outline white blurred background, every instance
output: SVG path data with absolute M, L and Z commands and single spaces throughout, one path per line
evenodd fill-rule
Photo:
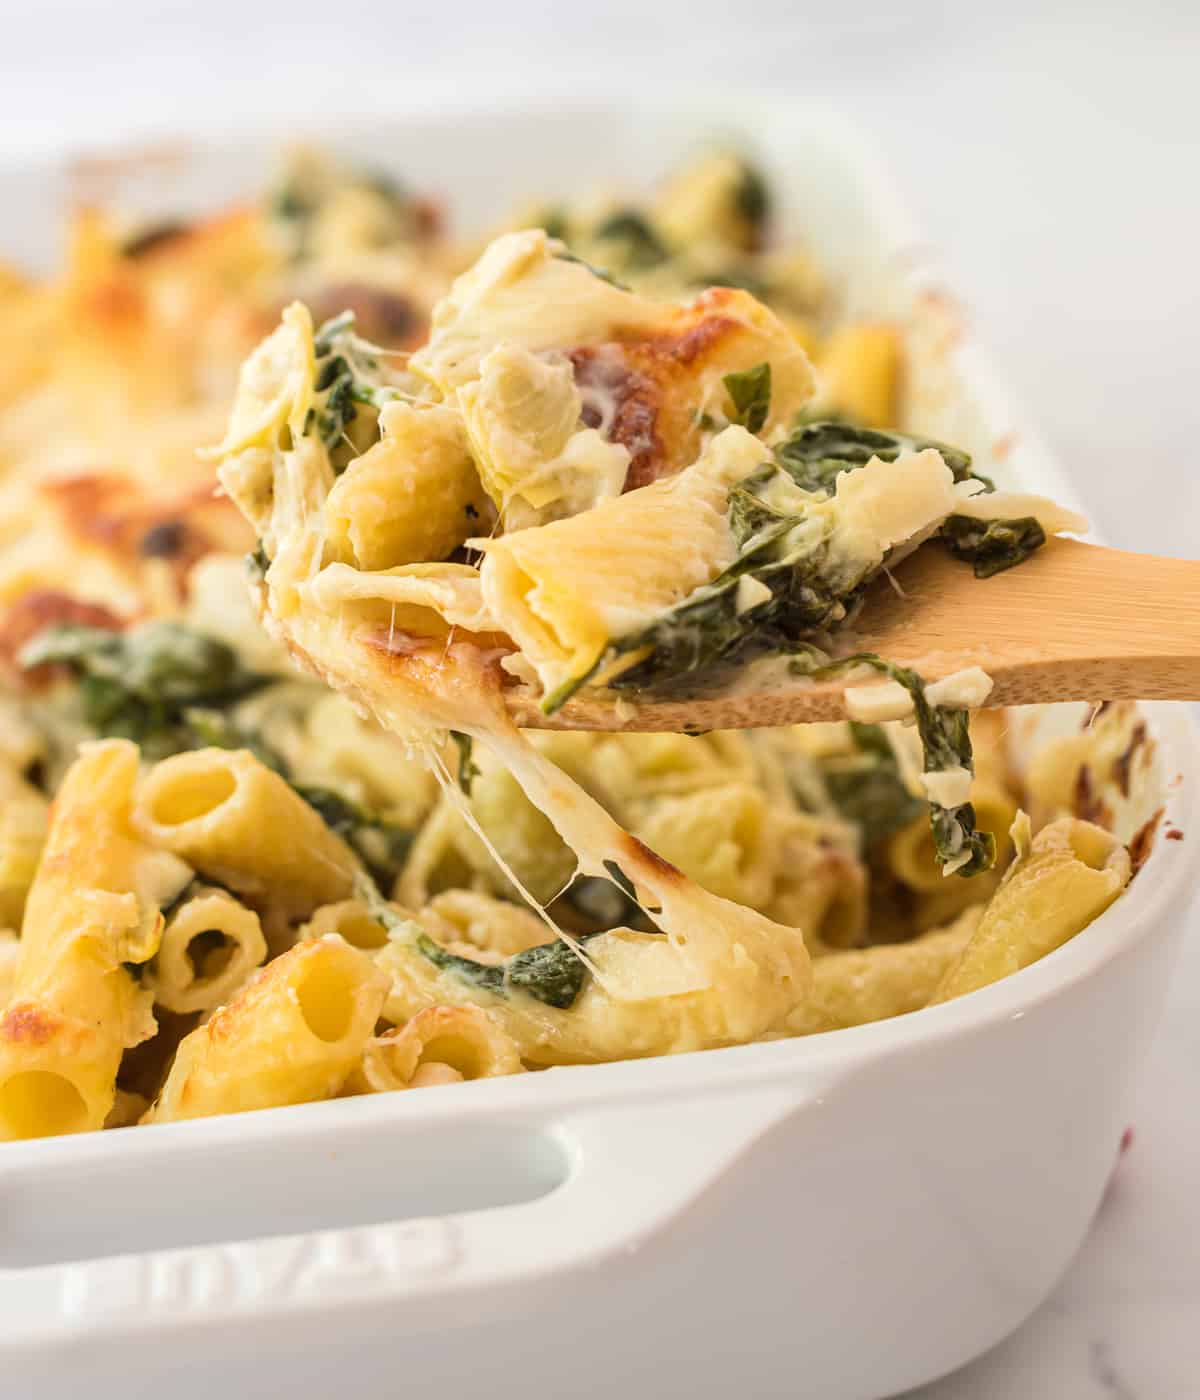
M 555 4 L 475 0 L 416 6 L 372 0 L 206 0 L 42 0 L 4 4 L 0 70 L 0 159 L 257 121 L 335 126 L 340 116 L 386 112 L 399 96 L 619 92 L 636 106 L 639 92 L 682 81 L 721 97 L 738 87 L 824 98 L 850 114 L 882 150 L 1002 373 L 1077 481 L 1099 529 L 1113 545 L 1180 555 L 1200 554 L 1200 7 L 1195 0 L 1037 4 L 840 3 L 770 0 Z M 1193 938 L 1135 1115 L 1137 1138 L 1079 1262 L 1045 1309 L 992 1357 L 926 1392 L 931 1400 L 1132 1397 L 1172 1400 L 1197 1393 L 1200 1347 L 1195 1308 L 1200 1286 L 1196 1064 L 1200 1064 L 1200 939 Z
M 878 143 L 974 313 L 979 335 L 1068 466 L 1086 480 L 1086 496 L 1100 530 L 1115 544 L 1176 554 L 1200 553 L 1200 472 L 1191 464 L 1200 436 L 1200 180 L 1200 5 L 1193 0 L 972 3 L 813 3 L 809 0 L 624 0 L 576 5 L 487 0 L 415 5 L 374 0 L 36 0 L 3 0 L 0 57 L 0 154 L 95 143 L 150 131 L 175 133 L 257 119 L 335 123 L 339 115 L 386 111 L 400 94 L 619 91 L 630 96 L 681 79 L 719 94 L 737 86 L 824 97 L 850 113 Z M 1169 509 L 1155 510 L 1148 491 L 1159 483 L 1171 486 Z

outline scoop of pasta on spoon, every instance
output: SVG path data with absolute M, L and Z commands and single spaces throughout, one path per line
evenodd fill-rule
M 702 732 L 834 717 L 915 719 L 924 753 L 922 779 L 942 869 L 971 876 L 994 860 L 966 796 L 973 764 L 965 712 L 979 703 L 1200 696 L 1200 635 L 1188 605 L 1200 566 L 1117 554 L 1052 536 L 1087 531 L 1083 517 L 1043 497 L 997 490 L 961 449 L 913 435 L 806 417 L 815 382 L 803 351 L 776 315 L 748 294 L 715 287 L 684 306 L 613 285 L 538 229 L 498 238 L 436 308 L 430 341 L 400 366 L 358 336 L 348 315 L 316 327 L 298 302 L 244 366 L 226 437 L 214 451 L 223 488 L 257 530 L 251 589 L 266 626 L 297 659 L 390 729 L 418 738 L 449 729 L 493 747 L 572 847 L 606 849 L 594 870 L 620 865 L 657 906 L 672 903 L 661 870 L 589 808 L 587 796 L 545 772 L 518 727 Z
M 979 579 L 948 553 L 932 547 L 920 550 L 870 585 L 860 617 L 837 650 L 847 658 L 845 664 L 826 667 L 775 661 L 749 667 L 727 687 L 690 694 L 649 696 L 623 690 L 617 699 L 580 693 L 548 715 L 536 696 L 518 688 L 507 693 L 508 710 L 521 727 L 587 730 L 692 732 L 759 727 L 845 717 L 873 720 L 901 717 L 909 707 L 899 684 L 852 660 L 859 653 L 882 658 L 922 677 L 934 703 L 951 701 L 957 692 L 966 706 L 1125 699 L 1195 700 L 1200 697 L 1200 562 L 1140 555 L 1067 539 L 1050 540 L 1019 567 Z M 962 682 L 938 691 L 935 684 L 962 675 Z

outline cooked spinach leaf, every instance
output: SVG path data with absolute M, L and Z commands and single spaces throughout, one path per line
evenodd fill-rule
M 854 756 L 827 761 L 821 765 L 821 774 L 826 790 L 843 818 L 859 829 L 864 847 L 870 847 L 916 819 L 928 805 L 909 792 L 903 780 L 893 751 L 884 731 L 878 726 L 851 722 L 850 729 L 857 752 Z
M 271 562 L 266 553 L 262 540 L 256 542 L 255 549 L 245 556 L 245 566 L 252 579 L 259 582 L 263 580 Z
M 793 663 L 797 673 L 823 678 L 858 666 L 867 666 L 898 682 L 910 695 L 923 751 L 924 772 L 940 772 L 960 767 L 973 774 L 974 768 L 967 710 L 931 705 L 925 696 L 925 683 L 918 673 L 870 653 L 863 653 L 814 667 L 811 656 Z M 944 865 L 955 862 L 955 873 L 968 877 L 991 868 L 995 861 L 996 847 L 994 836 L 976 829 L 974 808 L 970 803 L 948 808 L 929 803 L 930 818 L 938 861 Z
M 735 191 L 735 200 L 739 212 L 751 226 L 757 239 L 761 235 L 771 210 L 771 197 L 768 183 L 759 169 L 747 161 L 742 161 L 740 178 Z
M 314 386 L 314 405 L 309 410 L 304 427 L 305 434 L 315 432 L 328 453 L 335 472 L 343 471 L 354 452 L 347 455 L 338 449 L 346 447 L 348 429 L 357 417 L 360 404 L 377 410 L 402 396 L 400 389 L 387 382 L 387 369 L 383 359 L 385 352 L 356 334 L 354 312 L 346 311 L 322 324 L 314 336 L 315 369 Z
M 559 939 L 524 950 L 497 964 L 484 963 L 446 950 L 387 902 L 370 878 L 360 875 L 355 878 L 355 893 L 390 933 L 403 934 L 406 930 L 415 935 L 411 945 L 433 965 L 452 974 L 464 982 L 498 996 L 506 996 L 513 987 L 556 1009 L 570 1009 L 582 990 L 589 975 L 588 968 L 569 944 Z M 577 943 L 586 944 L 595 934 L 586 933 L 574 936 Z
M 621 262 L 631 270 L 643 270 L 656 266 L 670 258 L 669 250 L 646 216 L 635 209 L 625 208 L 616 211 L 601 221 L 592 231 L 592 237 L 597 240 L 612 241 L 621 244 Z
M 487 964 L 454 954 L 443 948 L 427 935 L 422 934 L 417 937 L 415 945 L 418 951 L 431 963 L 440 969 L 452 972 L 459 980 L 497 995 L 503 995 L 505 988 L 505 968 L 503 964 Z
M 560 1009 L 570 1009 L 582 990 L 589 975 L 588 968 L 569 945 L 559 938 L 551 942 L 527 949 L 509 958 L 506 965 L 508 983 L 547 1005 Z M 576 935 L 576 943 L 585 944 L 594 934 Z
M 892 463 L 903 454 L 932 448 L 938 450 L 956 481 L 973 480 L 982 482 L 989 491 L 993 488 L 991 480 L 972 470 L 970 454 L 936 440 L 868 428 L 837 420 L 826 419 L 800 424 L 774 451 L 776 461 L 802 489 L 832 494 L 837 474 L 868 464 L 873 457 Z
M 548 238 L 568 242 L 569 228 L 569 213 L 562 205 L 554 205 L 546 208 L 531 222 L 535 226 L 541 226 Z
M 415 947 L 426 959 L 441 969 L 451 972 L 462 981 L 503 997 L 513 986 L 547 1005 L 560 1009 L 570 1009 L 582 990 L 589 974 L 586 966 L 566 942 L 558 940 L 535 946 L 513 955 L 500 964 L 486 964 L 450 952 L 422 933 L 416 938 Z M 584 943 L 595 935 L 583 934 L 576 937 L 577 942 Z
M 857 607 L 871 570 L 853 567 L 832 555 L 826 542 L 813 543 L 801 533 L 789 549 L 789 535 L 804 518 L 775 510 L 758 495 L 775 470 L 769 466 L 738 483 L 730 492 L 731 523 L 740 548 L 736 560 L 712 581 L 643 628 L 614 640 L 587 674 L 568 683 L 546 698 L 542 707 L 550 714 L 599 671 L 625 656 L 636 659 L 606 682 L 611 689 L 660 692 L 686 682 L 710 681 L 718 668 L 745 661 L 757 653 L 794 650 L 804 637 L 843 622 Z M 746 608 L 738 585 L 747 576 L 767 590 L 767 595 Z
M 765 361 L 744 371 L 731 373 L 723 376 L 722 382 L 730 396 L 735 410 L 732 422 L 743 426 L 749 431 L 756 434 L 761 431 L 769 416 L 771 395 L 771 365 Z
M 1046 542 L 1045 530 L 1035 517 L 1022 517 L 1010 520 L 979 521 L 963 515 L 952 515 L 942 525 L 941 536 L 950 552 L 956 557 L 972 563 L 975 577 L 986 578 L 1021 563 Z
M 761 493 L 777 474 L 776 469 L 768 462 L 729 489 L 728 510 L 730 532 L 739 551 L 753 544 L 756 549 L 785 533 L 795 523 L 795 518 L 773 507 L 764 500 Z
M 473 740 L 471 736 L 457 731 L 450 731 L 450 736 L 457 748 L 459 757 L 457 778 L 458 784 L 463 793 L 469 796 L 474 778 L 478 776 L 481 770 L 473 759 Z
M 389 887 L 404 866 L 413 838 L 411 832 L 372 813 L 330 788 L 306 785 L 291 781 L 291 786 L 322 818 L 331 831 L 342 838 L 358 855 L 375 881 Z
M 599 877 L 577 875 L 560 897 L 579 916 L 600 931 L 623 927 L 649 933 L 657 932 L 656 926 L 634 897 L 618 884 L 610 880 Z
M 84 624 L 56 624 L 42 631 L 23 648 L 18 659 L 25 669 L 52 662 L 67 665 L 78 678 L 84 718 L 100 735 L 132 738 L 152 757 L 195 745 L 180 741 L 180 731 L 186 729 L 185 711 L 192 706 L 222 705 L 245 696 L 267 684 L 270 678 L 245 670 L 232 647 L 178 622 L 150 622 L 121 633 Z
M 597 267 L 573 253 L 566 247 L 554 254 L 558 259 L 583 266 L 595 276 L 621 290 L 630 291 L 629 286 L 618 279 L 611 271 Z
M 400 933 L 407 928 L 416 934 L 411 945 L 433 965 L 452 974 L 468 985 L 478 987 L 494 995 L 505 996 L 514 987 L 547 1005 L 560 1009 L 569 1009 L 574 1003 L 589 977 L 588 969 L 568 943 L 557 939 L 512 955 L 500 964 L 483 963 L 451 952 L 440 945 L 392 907 L 368 877 L 358 876 L 355 881 L 355 893 L 367 906 L 368 910 L 389 932 Z M 576 941 L 583 945 L 595 934 L 576 935 Z

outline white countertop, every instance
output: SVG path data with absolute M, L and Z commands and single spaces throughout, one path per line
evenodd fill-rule
M 448 11 L 358 0 L 324 2 L 128 0 L 119 9 L 82 0 L 44 0 L 7 15 L 0 69 L 0 155 L 164 129 L 177 132 L 214 106 L 229 120 L 383 111 L 398 90 L 618 87 L 634 94 L 667 66 L 674 80 L 760 84 L 837 101 L 878 140 L 972 309 L 980 337 L 1080 484 L 1101 532 L 1117 546 L 1200 556 L 1200 319 L 1197 66 L 1200 55 L 1200 6 L 1151 0 L 1135 6 L 1011 3 L 948 18 L 935 0 L 817 7 L 799 3 L 629 3 L 576 7 L 462 0 Z M 964 1371 L 915 1393 L 925 1400 L 1186 1400 L 1200 1389 L 1200 927 L 1179 964 L 1170 1004 L 1130 1116 L 1134 1137 L 1082 1253 L 1049 1301 L 1012 1339 Z

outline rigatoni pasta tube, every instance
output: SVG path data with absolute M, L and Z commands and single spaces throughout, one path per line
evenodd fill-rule
M 804 1035 L 863 1024 L 915 1011 L 926 1005 L 952 962 L 959 956 L 979 922 L 981 909 L 968 909 L 952 924 L 907 942 L 834 952 L 814 959 L 812 997 L 785 1020 L 789 1034 Z
M 882 323 L 852 323 L 840 327 L 831 335 L 818 355 L 819 399 L 824 409 L 874 427 L 886 427 L 896 422 L 903 351 L 898 333 L 893 327 Z
M 723 897 L 760 910 L 770 899 L 777 876 L 777 861 L 786 836 L 786 823 L 781 819 L 772 820 L 763 792 L 749 783 L 737 782 L 685 795 L 664 796 L 646 805 L 646 811 L 632 827 L 634 834 L 704 888 Z
M 321 938 L 328 934 L 337 934 L 353 947 L 366 951 L 373 951 L 385 945 L 387 940 L 386 929 L 370 912 L 362 900 L 354 898 L 319 907 L 308 922 L 300 928 L 298 936 L 301 940 Z
M 192 874 L 179 858 L 148 846 L 130 825 L 131 805 L 138 768 L 138 749 L 124 740 L 85 745 L 58 792 L 45 851 L 28 898 L 12 998 L 0 1021 L 0 1139 L 24 1138 L 100 1129 L 113 1106 L 116 1075 L 124 1050 L 152 1036 L 155 1030 L 150 993 L 139 985 L 126 965 L 143 963 L 155 952 L 162 928 L 161 906 L 176 896 Z
M 413 405 L 397 402 L 385 406 L 380 418 L 383 439 L 349 464 L 332 488 L 324 508 L 330 545 L 352 553 L 357 568 L 374 572 L 405 564 L 445 559 L 472 534 L 479 533 L 479 523 L 486 519 L 491 507 L 467 447 L 461 417 L 448 405 Z
M 179 854 L 202 873 L 243 894 L 262 897 L 301 918 L 320 905 L 349 897 L 358 862 L 349 847 L 327 827 L 323 819 L 285 781 L 246 750 L 205 749 L 176 755 L 155 765 L 140 786 L 134 808 L 134 825 L 148 840 Z
M 851 948 L 863 941 L 868 919 L 868 884 L 866 874 L 855 856 L 842 845 L 811 840 L 795 839 L 785 842 L 779 857 L 779 876 L 774 897 L 763 911 L 775 922 L 801 930 L 810 953 L 815 955 L 829 948 Z
M 267 956 L 267 945 L 257 914 L 223 891 L 206 888 L 180 906 L 167 922 L 158 952 L 144 979 L 158 1004 L 179 1015 L 210 1010 L 228 1000 Z
M 474 1006 L 435 1006 L 421 1011 L 404 1026 L 368 1041 L 358 1074 L 366 1091 L 378 1092 L 522 1073 L 523 1067 L 515 1042 L 488 1013 Z
M 19 938 L 14 929 L 2 929 L 0 933 L 0 1012 L 5 1008 L 11 999 L 21 949 Z
M 1034 836 L 1029 853 L 1019 859 L 988 904 L 976 932 L 939 985 L 930 1003 L 943 1002 L 987 985 L 1025 967 L 1062 945 L 1102 913 L 1128 883 L 1131 868 L 1128 852 L 1111 834 L 1088 822 L 1066 818 L 1053 823 Z
M 506 957 L 546 942 L 547 925 L 529 910 L 508 901 L 470 890 L 447 890 L 435 896 L 418 912 L 417 921 L 448 947 L 458 943 L 469 957 L 477 951 Z
M 388 990 L 388 978 L 370 959 L 335 935 L 302 942 L 266 965 L 230 1003 L 182 1041 L 160 1098 L 145 1121 L 159 1123 L 322 1100 L 335 1095 L 359 1060 L 375 1025 Z
M 23 778 L 9 761 L 0 759 L 0 926 L 19 928 L 27 895 L 34 878 L 46 836 L 49 805 L 45 797 Z

